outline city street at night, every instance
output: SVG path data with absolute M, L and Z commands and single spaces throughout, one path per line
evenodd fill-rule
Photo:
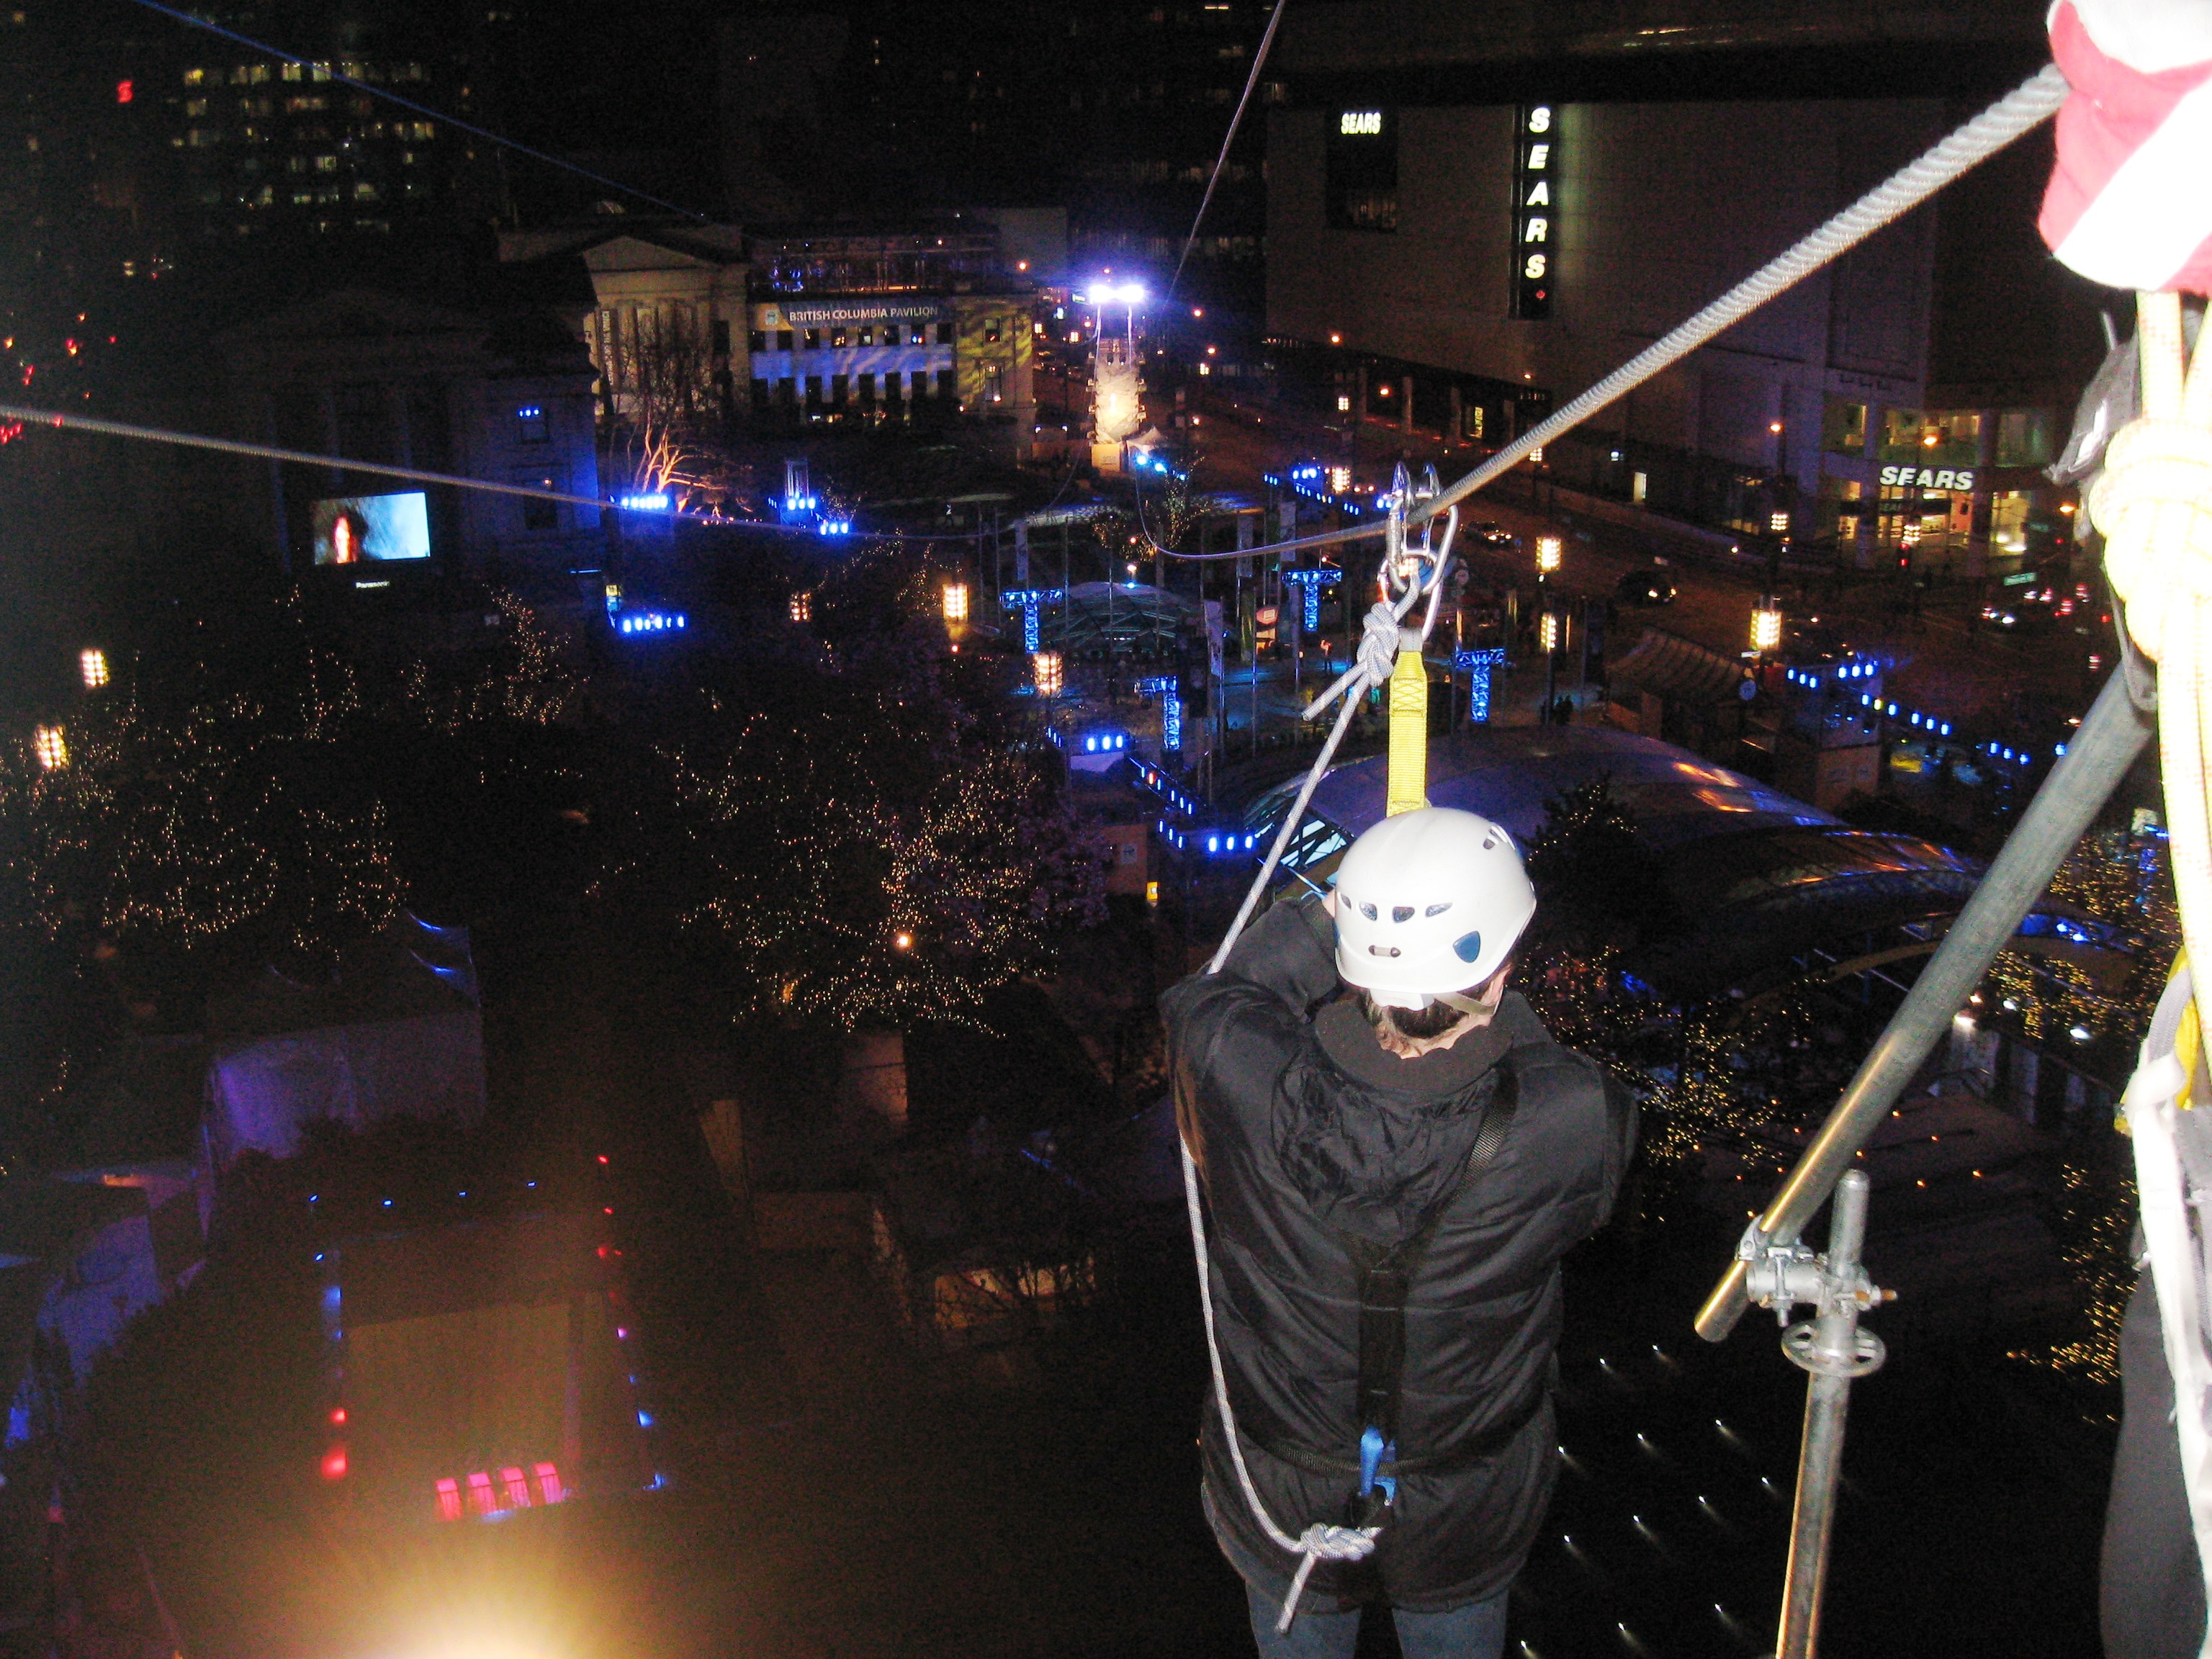
M 0 35 L 0 1659 L 2185 1659 L 2206 1649 L 2212 1526 L 2207 1065 L 2187 939 L 2212 938 L 2212 697 L 2201 557 L 2212 544 L 2210 23 L 2199 0 L 2007 0 L 1921 14 L 1851 0 L 1808 20 L 1735 0 L 1511 9 L 1454 0 L 1173 0 L 1169 3 L 436 0 L 16 0 Z

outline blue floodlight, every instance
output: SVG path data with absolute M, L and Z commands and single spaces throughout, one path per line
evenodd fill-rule
M 687 625 L 685 614 L 650 611 L 644 611 L 623 615 L 617 621 L 618 630 L 626 636 L 684 630 Z
M 665 512 L 670 508 L 671 498 L 665 492 L 630 492 L 617 496 L 617 505 L 624 510 L 647 512 Z

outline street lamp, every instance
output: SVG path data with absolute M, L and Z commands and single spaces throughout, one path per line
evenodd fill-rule
M 1062 689 L 1062 658 L 1059 652 L 1040 651 L 1033 654 L 1032 659 L 1034 684 L 1036 696 L 1044 698 L 1057 698 Z
M 1779 597 L 1765 594 L 1751 613 L 1749 639 L 1752 651 L 1761 658 L 1778 649 L 1781 643 L 1784 626 L 1784 612 Z
M 1563 546 L 1561 538 L 1555 536 L 1547 536 L 1537 538 L 1535 552 L 1535 563 L 1539 584 L 1542 584 L 1546 577 L 1559 571 L 1562 562 Z
M 98 690 L 109 684 L 110 674 L 105 651 L 95 647 L 84 649 L 80 653 L 80 664 L 82 683 L 87 690 Z
M 33 745 L 34 754 L 43 769 L 54 770 L 66 767 L 69 763 L 69 755 L 62 729 L 57 726 L 41 725 L 34 729 Z
M 942 594 L 942 612 L 945 622 L 951 624 L 963 624 L 969 620 L 969 589 L 965 583 L 953 582 L 945 585 Z

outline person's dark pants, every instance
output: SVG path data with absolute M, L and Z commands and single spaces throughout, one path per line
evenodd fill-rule
M 1215 1519 L 1211 1492 L 1204 1492 L 1206 1512 L 1224 1553 L 1245 1584 L 1249 1615 L 1261 1659 L 1352 1659 L 1364 1610 L 1316 1610 L 1322 1598 L 1306 1597 L 1289 1632 L 1279 1636 L 1276 1628 L 1290 1581 L 1270 1571 L 1229 1540 Z M 1391 1608 L 1403 1659 L 1500 1659 L 1505 1640 L 1510 1585 L 1486 1599 L 1435 1613 Z
M 1423 1613 L 1396 1607 L 1391 1610 L 1403 1659 L 1499 1659 L 1505 1638 L 1509 1592 L 1501 1590 L 1488 1599 L 1441 1613 Z M 1282 1590 L 1269 1594 L 1246 1581 L 1250 1617 L 1261 1659 L 1350 1659 L 1355 1652 L 1362 1612 L 1300 1612 L 1288 1633 L 1277 1634 Z
M 2124 1406 L 2102 1549 L 2100 1596 L 2101 1625 L 2106 1659 L 2197 1659 L 2206 1633 L 2207 1613 L 2203 1575 L 2182 1475 L 2174 1413 L 2174 1389 L 2163 1351 L 2157 1299 L 2150 1274 L 2144 1273 L 2130 1302 L 2121 1332 Z

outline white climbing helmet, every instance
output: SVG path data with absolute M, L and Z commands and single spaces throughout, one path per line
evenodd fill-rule
M 1362 834 L 1342 859 L 1335 880 L 1336 965 L 1340 978 L 1386 1006 L 1420 1009 L 1485 981 L 1498 971 L 1534 915 L 1537 900 L 1518 851 L 1505 830 L 1474 812 L 1430 806 L 1387 817 Z

